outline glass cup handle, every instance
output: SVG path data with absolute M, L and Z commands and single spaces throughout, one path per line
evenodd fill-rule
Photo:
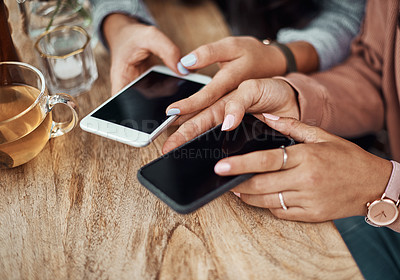
M 77 124 L 78 122 L 78 107 L 76 103 L 72 97 L 66 94 L 60 93 L 49 97 L 48 102 L 48 111 L 50 112 L 56 104 L 63 104 L 67 106 L 71 109 L 72 116 L 72 120 L 71 120 L 67 122 L 52 122 L 52 129 L 50 134 L 50 138 L 52 138 L 60 136 L 65 134 L 72 130 Z

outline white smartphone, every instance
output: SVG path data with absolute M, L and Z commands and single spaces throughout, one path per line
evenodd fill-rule
M 174 102 L 188 97 L 197 92 L 206 84 L 211 81 L 210 77 L 198 74 L 190 74 L 186 76 L 178 76 L 171 70 L 164 66 L 154 66 L 140 76 L 81 120 L 80 126 L 83 130 L 114 140 L 136 147 L 142 147 L 147 145 L 152 141 L 172 123 L 179 117 L 176 115 L 170 116 L 166 116 L 165 111 L 168 106 Z

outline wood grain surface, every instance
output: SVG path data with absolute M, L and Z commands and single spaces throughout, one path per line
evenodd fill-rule
M 268 210 L 247 206 L 231 193 L 226 194 L 190 215 L 179 215 L 170 209 L 137 182 L 136 173 L 141 166 L 159 156 L 162 144 L 166 137 L 165 133 L 146 148 L 138 149 L 85 132 L 77 126 L 69 135 L 50 140 L 44 149 L 36 158 L 24 165 L 10 170 L 0 170 L 0 279 L 311 279 L 362 279 L 361 274 L 341 238 L 332 223 L 309 224 L 279 220 L 272 216 Z M 199 1 L 200 5 L 188 6 L 179 1 L 148 0 L 148 4 L 162 30 L 186 53 L 200 45 L 229 35 L 229 31 L 217 7 L 211 1 Z M 109 55 L 102 46 L 98 45 L 95 51 L 100 76 L 90 91 L 77 97 L 81 118 L 110 96 L 109 67 Z M 21 31 L 21 22 L 15 0 L 7 0 L 14 39 L 23 61 L 39 66 L 33 52 L 32 43 Z M 210 75 L 214 74 L 218 67 L 214 66 L 201 71 Z

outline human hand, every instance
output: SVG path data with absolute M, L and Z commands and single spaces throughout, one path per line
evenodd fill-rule
M 103 26 L 104 34 L 109 46 L 111 54 L 111 61 L 110 76 L 112 88 L 112 94 L 116 94 L 119 90 L 125 86 L 147 69 L 150 65 L 149 58 L 153 54 L 161 58 L 167 66 L 178 74 L 177 64 L 181 56 L 178 48 L 170 39 L 154 26 L 150 26 L 140 23 L 135 19 L 123 14 L 112 14 L 105 19 Z
M 310 222 L 321 222 L 346 217 L 366 214 L 366 203 L 378 198 L 382 195 L 390 177 L 392 166 L 390 162 L 370 154 L 353 143 L 328 133 L 320 128 L 309 126 L 291 118 L 279 118 L 272 115 L 264 114 L 266 123 L 273 128 L 303 144 L 299 144 L 286 148 L 288 157 L 286 165 L 282 168 L 283 162 L 283 153 L 282 149 L 259 151 L 243 155 L 226 158 L 219 161 L 214 168 L 217 175 L 226 176 L 248 173 L 258 173 L 253 177 L 231 190 L 239 196 L 241 200 L 248 204 L 269 209 L 276 216 L 283 219 Z M 278 193 L 282 193 L 287 210 L 282 209 Z
M 222 127 L 223 130 L 232 130 L 240 124 L 245 112 L 257 114 L 263 112 L 267 112 L 276 114 L 280 116 L 287 116 L 299 119 L 299 111 L 296 94 L 291 86 L 283 80 L 279 79 L 260 79 L 256 80 L 248 80 L 240 84 L 238 89 L 223 97 L 214 104 L 199 113 L 182 124 L 177 131 L 170 136 L 164 144 L 163 149 L 164 154 L 201 134 L 224 121 Z
M 181 115 L 193 113 L 205 108 L 209 106 L 224 95 L 237 88 L 244 80 L 271 77 L 277 75 L 284 74 L 286 69 L 285 58 L 278 48 L 267 46 L 256 39 L 251 37 L 228 37 L 219 41 L 201 46 L 183 58 L 180 61 L 187 69 L 192 70 L 199 69 L 218 62 L 220 63 L 221 68 L 213 78 L 211 82 L 204 87 L 197 93 L 190 97 L 174 103 L 167 108 L 167 112 L 172 108 L 178 108 Z M 185 68 L 180 67 L 182 74 L 189 73 Z

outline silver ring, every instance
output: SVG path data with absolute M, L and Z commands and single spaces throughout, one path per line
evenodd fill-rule
M 283 150 L 283 162 L 281 167 L 280 170 L 284 168 L 285 168 L 285 167 L 287 163 L 288 158 L 288 154 L 287 154 L 285 146 L 282 145 L 280 148 Z
M 288 210 L 288 209 L 284 202 L 283 196 L 281 192 L 278 193 L 278 194 L 281 206 L 285 211 Z

